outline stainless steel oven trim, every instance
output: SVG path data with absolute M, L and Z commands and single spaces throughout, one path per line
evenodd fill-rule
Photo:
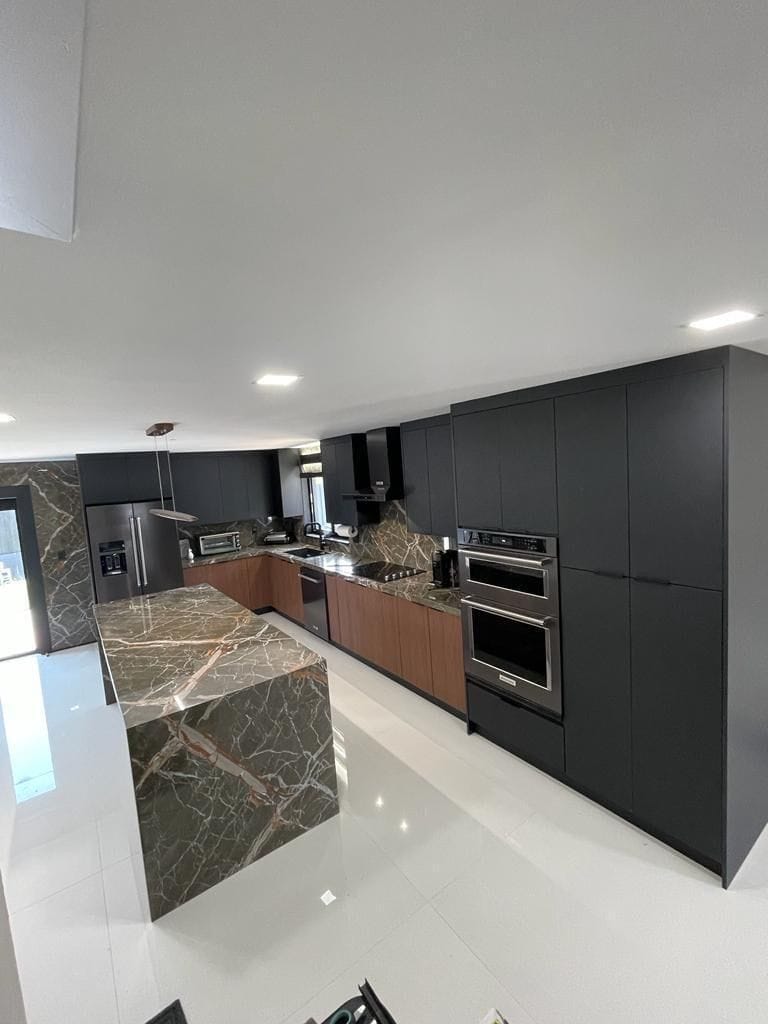
M 559 597 L 558 560 L 554 557 L 546 556 L 542 558 L 534 557 L 499 555 L 494 552 L 463 546 L 459 551 L 459 570 L 462 592 L 468 596 L 485 597 L 505 606 L 535 611 L 546 611 L 555 616 L 559 614 Z M 501 567 L 513 566 L 522 570 L 530 570 L 531 575 L 540 575 L 543 581 L 543 595 L 529 594 L 518 590 L 481 582 L 472 578 L 470 562 L 473 558 L 488 563 L 495 563 Z
M 469 555 L 474 558 L 494 562 L 507 562 L 522 567 L 542 568 L 554 561 L 551 556 L 529 558 L 523 555 L 514 556 L 502 554 L 493 554 L 477 548 L 467 547 L 462 547 L 460 550 L 462 554 Z
M 559 620 L 553 616 L 537 617 L 463 598 L 460 603 L 462 607 L 465 665 L 466 672 L 471 676 L 473 667 L 482 667 L 487 673 L 475 672 L 480 681 L 499 687 L 511 695 L 557 713 L 561 714 L 561 677 L 559 663 Z M 473 608 L 540 628 L 545 635 L 546 686 L 525 677 L 501 670 L 475 655 L 471 613 Z M 555 654 L 557 655 L 558 669 L 555 674 Z

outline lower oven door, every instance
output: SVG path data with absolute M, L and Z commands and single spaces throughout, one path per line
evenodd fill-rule
M 555 617 L 540 617 L 484 603 L 466 597 L 461 600 L 462 608 L 465 668 L 468 675 L 487 683 L 509 696 L 525 701 L 559 717 L 562 713 L 559 620 Z

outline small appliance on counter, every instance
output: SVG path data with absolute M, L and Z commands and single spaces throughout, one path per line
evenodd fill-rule
M 458 550 L 454 549 L 448 549 L 435 552 L 432 559 L 433 586 L 440 588 L 453 588 L 459 586 Z
M 194 562 L 194 553 L 189 539 L 181 538 L 179 541 L 179 547 L 182 563 L 190 563 Z
M 241 547 L 240 535 L 239 531 L 229 531 L 215 534 L 201 535 L 197 538 L 198 550 L 201 556 L 208 556 L 212 555 L 238 551 Z
M 276 516 L 271 516 L 266 520 L 270 528 L 268 533 L 263 537 L 263 543 L 269 545 L 279 545 L 293 543 L 295 538 L 293 530 L 287 527 L 283 519 Z

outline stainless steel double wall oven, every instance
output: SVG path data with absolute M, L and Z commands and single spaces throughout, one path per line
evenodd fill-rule
M 557 717 L 562 715 L 558 563 L 556 538 L 462 529 L 459 538 L 459 571 L 461 587 L 465 669 L 468 676 Z

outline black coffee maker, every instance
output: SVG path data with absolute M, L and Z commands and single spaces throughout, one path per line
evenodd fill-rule
M 452 588 L 458 586 L 459 582 L 458 575 L 458 552 L 455 548 L 436 552 L 432 559 L 433 585 L 440 588 Z

